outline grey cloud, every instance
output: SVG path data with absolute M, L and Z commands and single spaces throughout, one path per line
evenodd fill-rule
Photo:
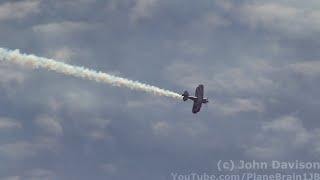
M 301 62 L 289 65 L 289 68 L 293 69 L 291 70 L 297 73 L 312 77 L 319 77 L 320 73 L 320 61 L 304 61 L 306 62 Z
M 51 49 L 49 50 L 48 55 L 49 58 L 56 59 L 60 61 L 69 62 L 76 57 L 77 52 L 78 53 L 80 53 L 75 50 L 71 48 L 64 46 L 66 47 L 60 47 L 55 50 Z
M 246 147 L 246 151 L 249 156 L 259 158 L 265 159 L 280 158 L 287 158 L 294 157 L 297 152 L 307 146 L 311 148 L 317 146 L 318 142 L 319 141 L 314 139 L 318 136 L 318 128 L 311 131 L 306 129 L 303 125 L 300 119 L 293 116 L 284 116 L 276 119 L 270 122 L 264 123 L 261 128 L 261 132 L 253 139 L 253 144 L 250 144 Z M 312 154 L 314 152 L 310 151 L 308 152 Z
M 220 6 L 226 10 L 226 11 L 234 14 L 236 21 L 244 23 L 251 27 L 251 28 L 275 31 L 283 34 L 284 37 L 291 38 L 305 38 L 315 33 L 319 32 L 320 28 L 319 24 L 317 20 L 319 15 L 319 10 L 312 8 L 313 4 L 318 6 L 318 3 L 314 1 L 306 4 L 302 4 L 297 1 L 293 1 L 289 3 L 285 1 L 271 1 L 267 2 L 261 1 L 245 1 L 245 3 L 239 4 L 233 3 L 229 1 L 226 4 L 220 3 Z
M 168 131 L 170 127 L 170 126 L 167 122 L 163 121 L 157 121 L 159 122 L 155 122 L 152 127 L 155 134 L 160 135 L 169 135 Z
M 116 165 L 115 165 L 111 163 L 105 163 L 107 164 L 102 164 L 100 167 L 103 172 L 109 173 L 113 174 L 111 173 L 116 173 L 117 169 Z
M 62 22 L 50 23 L 46 24 L 42 24 L 36 25 L 33 27 L 32 26 L 33 31 L 37 32 L 38 33 L 42 33 L 47 36 L 57 36 L 70 35 L 70 33 L 74 33 L 89 30 L 93 28 L 93 25 L 83 22 L 64 21 Z
M 97 117 L 91 117 L 87 118 L 81 119 L 80 118 L 75 121 L 75 123 L 77 123 L 79 128 L 79 132 L 83 134 L 82 136 L 91 140 L 100 141 L 108 141 L 113 139 L 112 134 L 111 135 L 109 131 L 108 133 L 109 126 L 112 124 L 112 120 L 108 119 L 105 119 Z
M 38 152 L 44 149 L 50 149 L 50 146 L 46 146 L 49 144 L 43 143 L 35 143 L 23 141 L 19 141 L 19 142 L 10 143 L 8 144 L 4 144 L 0 145 L 0 156 L 11 159 L 23 159 L 29 157 L 36 156 Z
M 240 65 L 243 67 L 233 67 L 222 70 L 221 68 L 217 67 L 212 67 L 212 69 L 205 71 L 202 70 L 204 69 L 203 65 L 199 65 L 188 63 L 175 63 L 167 68 L 167 71 L 172 80 L 174 80 L 183 86 L 188 86 L 188 88 L 194 88 L 197 83 L 205 83 L 209 91 L 223 92 L 227 91 L 231 93 L 249 91 L 256 93 L 263 92 L 275 86 L 275 82 L 270 75 L 276 70 L 272 66 L 265 62 L 260 60 L 253 60 Z
M 7 84 L 17 82 L 15 83 L 20 84 L 24 82 L 28 75 L 20 71 L 20 68 L 15 68 L 14 66 L 7 64 L 1 64 L 0 67 L 0 77 L 1 75 L 0 84 L 2 84 L 4 87 Z
M 38 168 L 36 169 L 32 169 L 28 171 L 22 173 L 18 175 L 9 176 L 5 177 L 3 177 L 0 179 L 7 180 L 49 180 L 57 178 L 53 172 L 49 170 Z
M 154 9 L 158 2 L 158 0 L 136 0 L 135 3 L 135 4 L 132 8 L 132 13 L 131 11 L 130 17 L 132 20 L 133 21 L 137 21 L 150 18 L 152 15 L 153 7 Z
M 56 179 L 55 173 L 49 170 L 45 169 L 38 168 L 36 169 L 31 169 L 31 170 L 24 173 L 21 177 L 22 179 L 31 180 L 45 180 Z
M 10 129 L 18 129 L 22 128 L 22 127 L 21 123 L 20 123 L 13 119 L 8 118 L 0 117 L 0 129 L 4 129 L 2 130 L 7 129 L 8 131 L 8 129 L 12 130 Z
M 35 119 L 34 123 L 41 129 L 39 130 L 44 132 L 43 133 L 50 135 L 56 136 L 60 136 L 63 135 L 63 129 L 59 121 L 60 120 L 55 119 L 52 117 L 50 117 L 42 115 L 43 116 L 40 116 L 36 119 Z
M 218 112 L 220 111 L 223 115 L 235 115 L 239 113 L 246 112 L 254 112 L 261 113 L 265 111 L 264 105 L 260 102 L 256 100 L 248 99 L 234 98 L 231 102 L 224 104 L 222 104 L 218 102 L 213 100 L 214 102 L 214 104 L 212 108 L 209 108 L 213 111 Z
M 39 13 L 40 11 L 40 0 L 27 0 L 27 1 L 7 2 L 0 4 L 0 21 L 8 20 L 21 19 L 27 17 L 27 16 L 32 14 Z
M 20 180 L 21 179 L 20 176 L 9 176 L 5 177 L 2 177 L 3 180 Z

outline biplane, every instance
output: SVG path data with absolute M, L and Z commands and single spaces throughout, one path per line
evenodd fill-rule
M 202 104 L 205 104 L 209 102 L 207 98 L 203 98 L 204 94 L 204 87 L 201 83 L 196 89 L 195 94 L 195 96 L 190 96 L 188 92 L 189 91 L 184 91 L 183 95 L 182 93 L 183 99 L 183 101 L 187 101 L 189 99 L 193 101 L 194 102 L 193 105 L 192 112 L 194 113 L 198 113 L 200 111 Z

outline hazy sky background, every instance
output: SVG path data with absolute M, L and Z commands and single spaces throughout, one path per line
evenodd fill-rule
M 171 178 L 170 172 L 188 173 L 193 172 L 217 173 L 216 164 L 218 160 L 241 159 L 272 160 L 318 160 L 320 156 L 320 123 L 319 119 L 320 55 L 320 4 L 318 0 L 266 0 L 202 0 L 198 1 L 184 0 L 28 0 L 21 1 L 2 0 L 0 4 L 0 47 L 20 50 L 25 53 L 52 58 L 72 64 L 84 66 L 147 83 L 181 93 L 185 90 L 192 92 L 199 83 L 203 83 L 210 103 L 204 106 L 198 115 L 191 114 L 192 104 L 122 88 L 118 88 L 42 70 L 32 70 L 0 63 L 0 179 L 10 180 L 39 179 L 79 180 L 102 179 L 162 180 Z

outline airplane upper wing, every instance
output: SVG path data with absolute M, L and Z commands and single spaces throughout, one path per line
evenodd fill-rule
M 197 98 L 198 99 L 194 100 L 194 102 L 192 110 L 193 113 L 196 113 L 200 111 L 202 105 L 204 90 L 204 86 L 200 84 L 196 89 L 195 95 Z
M 201 83 L 201 85 L 199 85 L 196 89 L 195 95 L 197 98 L 202 100 L 203 99 L 204 91 L 204 87 Z

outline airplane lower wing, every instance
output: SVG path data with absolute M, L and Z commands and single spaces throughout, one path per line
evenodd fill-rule
M 192 111 L 194 113 L 196 113 L 200 111 L 202 105 L 201 101 L 200 103 L 196 100 L 195 102 L 194 100 Z

